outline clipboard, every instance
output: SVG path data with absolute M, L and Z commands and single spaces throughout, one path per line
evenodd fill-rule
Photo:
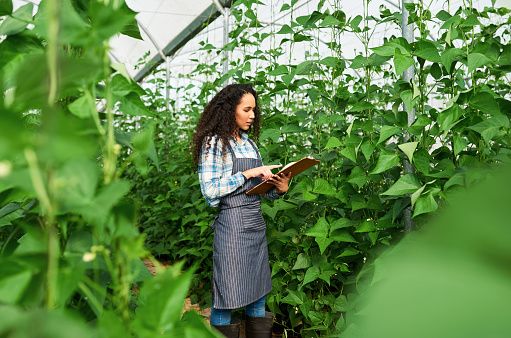
M 320 161 L 311 157 L 305 157 L 297 161 L 289 163 L 280 170 L 277 174 L 281 174 L 282 173 L 287 174 L 291 171 L 291 178 L 301 173 L 311 167 L 319 163 Z M 263 181 L 251 189 L 246 192 L 247 195 L 258 195 L 263 194 L 269 191 L 274 185 L 266 181 Z

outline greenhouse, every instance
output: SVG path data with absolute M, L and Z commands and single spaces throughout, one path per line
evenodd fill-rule
M 0 336 L 13 338 L 296 337 L 387 338 L 505 338 L 511 331 L 511 277 L 509 270 L 511 259 L 511 0 L 0 0 Z

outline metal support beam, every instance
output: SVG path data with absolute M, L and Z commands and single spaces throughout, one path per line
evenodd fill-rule
M 414 0 L 402 0 L 401 6 L 402 14 L 402 23 L 401 21 L 402 36 L 410 43 L 412 43 L 414 39 L 414 29 L 413 25 L 408 25 L 409 12 L 406 8 L 405 4 L 409 3 L 413 3 Z M 412 212 L 411 207 L 407 207 L 404 212 L 405 231 L 410 231 L 414 228 L 414 223 L 412 219 Z M 412 66 L 404 71 L 403 76 L 403 81 L 409 82 L 413 80 L 414 76 L 414 67 Z M 407 118 L 409 127 L 415 120 L 415 110 L 412 108 L 407 111 Z M 403 164 L 406 173 L 413 173 L 413 168 L 411 164 L 406 159 Z M 407 142 L 410 136 L 406 135 L 404 136 L 405 142 Z
M 229 43 L 230 21 L 230 12 L 229 8 L 224 8 L 220 2 L 219 0 L 212 0 L 212 1 L 220 13 L 222 14 L 223 18 L 223 43 L 224 47 Z M 229 53 L 228 51 L 224 49 L 224 53 L 223 72 L 225 75 L 228 71 L 229 67 Z
M 192 21 L 188 26 L 162 49 L 162 54 L 165 56 L 172 56 L 181 48 L 221 14 L 213 3 Z M 143 67 L 134 77 L 135 81 L 140 82 L 160 64 L 165 61 L 165 58 L 159 53 L 150 60 Z M 222 3 L 223 7 L 230 7 L 233 1 L 231 0 L 218 0 Z

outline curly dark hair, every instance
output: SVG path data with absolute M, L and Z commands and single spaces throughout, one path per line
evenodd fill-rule
M 194 161 L 197 165 L 200 160 L 202 146 L 209 143 L 212 137 L 217 136 L 216 142 L 212 147 L 216 147 L 220 139 L 222 146 L 222 152 L 225 156 L 226 147 L 229 139 L 237 129 L 235 114 L 236 107 L 240 103 L 242 96 L 249 93 L 254 96 L 256 102 L 256 106 L 254 110 L 254 119 L 249 131 L 254 139 L 258 138 L 260 127 L 260 113 L 257 93 L 251 85 L 247 84 L 230 84 L 225 87 L 215 95 L 205 108 L 200 118 L 194 135 L 192 144 Z

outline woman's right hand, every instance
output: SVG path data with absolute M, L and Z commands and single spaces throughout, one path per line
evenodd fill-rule
M 272 171 L 270 170 L 281 167 L 283 165 L 268 165 L 266 166 L 262 166 L 253 168 L 242 172 L 242 173 L 247 179 L 247 180 L 254 177 L 260 177 L 264 180 L 270 179 L 273 175 Z

